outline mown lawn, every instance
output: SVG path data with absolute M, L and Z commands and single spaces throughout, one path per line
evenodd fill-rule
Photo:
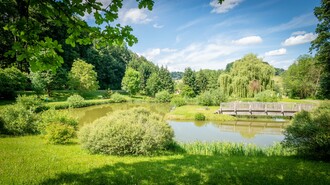
M 0 184 L 115 184 L 252 184 L 297 184 L 301 185 L 306 184 L 330 184 L 330 164 L 324 162 L 310 161 L 288 157 L 256 157 L 232 156 L 228 157 L 209 155 L 203 155 L 173 154 L 164 156 L 144 157 L 138 157 L 130 156 L 126 157 L 95 155 L 91 155 L 80 149 L 79 145 L 75 143 L 70 145 L 60 146 L 49 145 L 44 143 L 40 136 L 24 136 L 26 137 L 4 138 L 0 138 Z
M 190 105 L 185 105 L 183 106 L 174 108 L 174 109 L 165 116 L 165 119 L 172 120 L 195 120 L 195 114 L 200 113 L 204 114 L 206 118 L 206 120 L 219 121 L 229 121 L 236 120 L 236 118 L 228 115 L 216 114 L 215 113 L 219 108 L 219 106 L 210 106 Z

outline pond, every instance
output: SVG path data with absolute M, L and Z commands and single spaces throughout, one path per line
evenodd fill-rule
M 281 121 L 277 122 L 235 121 L 226 122 L 208 121 L 200 122 L 202 121 L 177 121 L 169 120 L 168 122 L 174 130 L 176 141 L 185 142 L 202 141 L 200 142 L 223 141 L 234 142 L 253 143 L 262 147 L 271 145 L 275 142 L 279 142 L 283 140 L 284 136 L 282 132 L 284 127 L 288 125 L 288 122 Z M 80 125 L 91 123 L 91 122 L 116 110 L 125 110 L 133 107 L 144 106 L 160 114 L 164 115 L 171 109 L 170 105 L 166 104 L 135 103 L 123 103 L 121 104 L 117 104 L 93 106 L 84 108 L 74 109 L 72 115 L 77 117 Z

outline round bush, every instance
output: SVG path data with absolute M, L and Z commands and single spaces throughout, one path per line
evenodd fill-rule
M 48 143 L 55 144 L 65 144 L 69 142 L 75 135 L 75 130 L 73 126 L 68 125 L 60 123 L 51 123 L 46 126 L 46 134 L 44 137 L 47 141 Z
M 299 155 L 312 157 L 315 158 L 319 158 L 329 160 L 330 152 L 330 109 L 328 108 L 330 104 L 326 105 L 322 105 L 317 109 L 311 112 L 303 111 L 295 115 L 291 125 L 288 126 L 284 132 L 285 138 L 283 142 L 284 146 L 292 149 L 296 150 Z
M 195 120 L 198 121 L 205 121 L 206 118 L 204 114 L 200 113 L 196 113 L 198 114 L 195 114 Z
M 83 107 L 85 103 L 85 102 L 84 98 L 77 94 L 75 94 L 73 95 L 69 97 L 68 97 L 67 101 L 69 105 L 69 107 L 77 108 L 79 107 Z
M 172 128 L 163 120 L 161 116 L 144 108 L 134 108 L 122 111 L 118 111 L 94 121 L 92 124 L 85 125 L 80 131 L 79 138 L 83 147 L 93 153 L 116 155 L 123 155 L 127 154 L 140 155 L 144 155 L 152 153 L 158 150 L 166 149 L 172 142 L 174 134 Z
M 111 100 L 115 103 L 120 103 L 125 102 L 128 100 L 125 98 L 126 97 L 122 95 L 116 92 L 117 93 L 112 94 L 111 96 Z
M 179 107 L 187 104 L 186 99 L 182 97 L 174 97 L 173 99 L 172 97 L 171 104 Z
M 167 91 L 162 91 L 157 93 L 156 93 L 155 97 L 157 102 L 163 103 L 170 102 L 172 97 L 172 95 Z
M 277 93 L 274 91 L 270 90 L 266 90 L 261 92 L 260 92 L 257 94 L 255 96 L 256 101 L 263 102 L 277 102 L 278 100 Z

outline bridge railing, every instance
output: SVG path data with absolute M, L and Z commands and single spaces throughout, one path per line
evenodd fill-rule
M 232 111 L 241 110 L 260 111 L 282 111 L 280 112 L 287 111 L 298 112 L 303 110 L 308 111 L 312 110 L 314 107 L 314 105 L 308 104 L 287 103 L 277 103 L 259 102 L 230 102 L 226 103 L 221 103 L 220 106 L 220 111 L 225 110 L 234 110 Z

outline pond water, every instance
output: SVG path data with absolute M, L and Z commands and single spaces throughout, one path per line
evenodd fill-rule
M 283 140 L 284 136 L 282 132 L 284 127 L 289 124 L 286 122 L 275 122 L 235 121 L 228 122 L 204 121 L 205 122 L 197 121 L 177 121 L 169 120 L 168 122 L 174 130 L 176 141 L 185 142 L 202 141 L 200 142 L 223 141 L 234 142 L 253 143 L 262 147 L 271 145 L 275 142 L 279 142 Z M 160 114 L 164 115 L 171 109 L 170 105 L 166 104 L 133 103 L 125 103 L 123 104 L 117 104 L 93 106 L 84 108 L 74 109 L 71 113 L 78 118 L 79 124 L 81 125 L 90 123 L 97 119 L 110 113 L 116 110 L 125 110 L 133 107 L 144 106 Z

